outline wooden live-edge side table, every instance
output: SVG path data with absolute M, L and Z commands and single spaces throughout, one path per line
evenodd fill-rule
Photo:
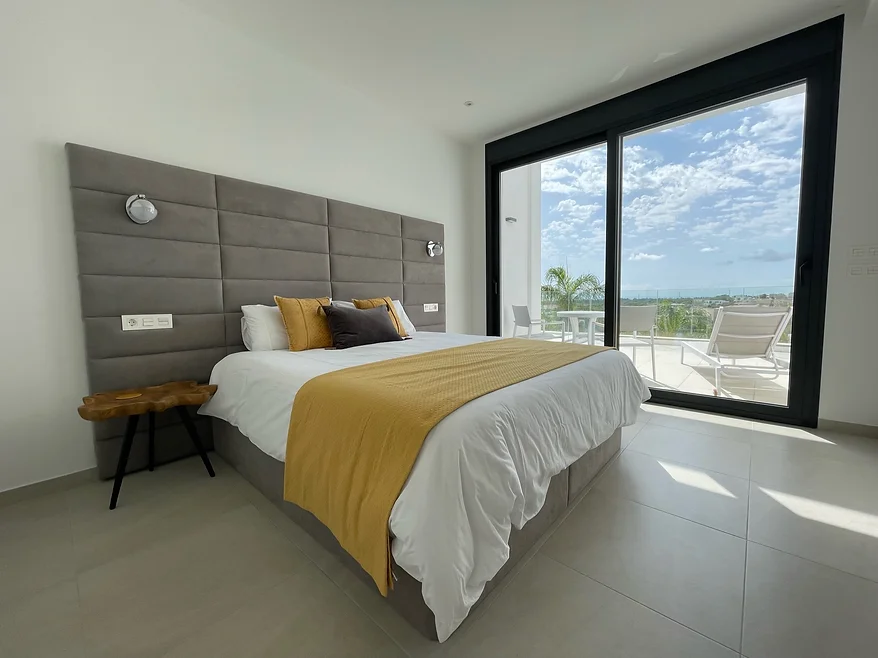
M 122 417 L 128 417 L 126 429 L 118 460 L 109 508 L 115 509 L 140 415 L 148 414 L 148 471 L 154 471 L 154 447 L 155 413 L 175 408 L 183 423 L 210 476 L 215 478 L 215 473 L 186 406 L 203 404 L 208 401 L 217 390 L 217 385 L 200 385 L 194 381 L 181 381 L 155 386 L 106 392 L 84 397 L 83 403 L 78 409 L 79 415 L 87 421 L 101 421 Z

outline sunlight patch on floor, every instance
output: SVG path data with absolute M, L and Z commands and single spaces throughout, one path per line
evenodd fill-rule
M 760 490 L 794 514 L 802 518 L 814 521 L 871 537 L 878 538 L 878 516 L 871 514 L 812 499 L 760 487 Z
M 836 445 L 835 442 L 820 436 L 808 429 L 763 423 L 755 423 L 753 429 L 757 432 L 765 434 L 790 438 L 806 441 L 831 445 Z
M 657 460 L 664 470 L 677 482 L 684 485 L 696 488 L 712 493 L 733 498 L 737 497 L 718 482 L 711 476 L 705 472 L 682 466 Z

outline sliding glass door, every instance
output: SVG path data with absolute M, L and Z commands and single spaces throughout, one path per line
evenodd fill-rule
M 556 341 L 602 338 L 606 264 L 606 215 L 607 144 L 599 143 L 576 151 L 502 172 L 500 182 L 500 213 L 503 219 L 500 228 L 501 272 L 501 335 L 505 337 L 529 335 Z
M 487 329 L 490 334 L 598 344 L 616 347 L 631 357 L 659 403 L 814 426 L 819 400 L 842 28 L 842 19 L 834 19 L 612 100 L 486 145 Z
M 651 387 L 688 395 L 711 396 L 783 406 L 788 404 L 794 298 L 806 97 L 806 85 L 801 83 L 622 136 L 622 196 L 621 275 L 618 346 L 631 357 Z

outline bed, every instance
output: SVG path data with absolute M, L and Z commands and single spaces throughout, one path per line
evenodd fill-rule
M 607 351 L 473 400 L 440 422 L 429 435 L 390 516 L 395 585 L 387 600 L 424 635 L 444 642 L 485 595 L 544 532 L 620 448 L 620 428 L 635 422 L 640 405 L 649 393 L 629 359 L 617 351 Z M 218 385 L 217 395 L 198 412 L 213 417 L 215 449 L 280 508 L 363 576 L 357 564 L 345 554 L 326 528 L 313 516 L 283 499 L 283 466 L 290 413 L 297 390 L 312 377 L 347 367 L 496 339 L 456 334 L 417 332 L 411 340 L 340 350 L 241 352 L 226 357 L 214 367 L 210 382 Z
M 219 393 L 195 421 L 204 442 L 369 583 L 368 575 L 340 547 L 329 530 L 306 511 L 283 501 L 284 437 L 297 387 L 317 375 L 361 363 L 492 339 L 446 333 L 445 254 L 431 253 L 428 244 L 445 241 L 443 223 L 73 144 L 66 145 L 90 391 L 95 392 L 189 380 L 219 382 Z M 620 427 L 633 422 L 647 390 L 630 361 L 618 352 L 607 351 L 472 400 L 440 422 L 428 436 L 390 515 L 393 587 L 387 601 L 427 637 L 444 640 L 534 544 L 620 448 Z M 412 340 L 338 351 L 249 353 L 244 348 L 241 327 L 242 305 L 273 305 L 275 297 L 362 299 L 388 296 L 399 301 L 417 330 Z M 155 461 L 160 464 L 191 454 L 185 431 L 174 414 L 157 414 L 155 426 Z M 98 474 L 105 479 L 114 476 L 125 424 L 110 421 L 93 425 Z M 174 327 L 157 331 L 123 331 L 120 314 L 172 313 Z M 126 198 L 144 193 L 159 209 L 157 220 L 141 225 L 130 221 L 125 212 Z M 147 467 L 147 436 L 139 433 L 128 461 L 127 472 Z M 476 511 L 496 478 L 506 495 L 492 497 L 498 508 Z M 476 454 L 480 445 L 490 460 L 458 464 L 456 456 Z M 466 578 L 443 579 L 443 574 L 457 564 Z M 460 541 L 449 542 L 449 528 L 463 529 Z

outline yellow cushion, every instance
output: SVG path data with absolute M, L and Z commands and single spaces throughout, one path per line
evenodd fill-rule
M 384 297 L 380 298 L 375 298 L 364 300 L 353 299 L 352 301 L 357 309 L 366 309 L 375 308 L 381 306 L 387 306 L 392 321 L 395 328 L 401 337 L 407 337 L 407 333 L 396 312 L 392 299 L 389 297 Z
M 288 336 L 290 351 L 299 351 L 318 348 L 332 347 L 332 339 L 327 319 L 321 307 L 330 303 L 328 297 L 308 299 L 275 297 L 275 301 L 281 313 Z

